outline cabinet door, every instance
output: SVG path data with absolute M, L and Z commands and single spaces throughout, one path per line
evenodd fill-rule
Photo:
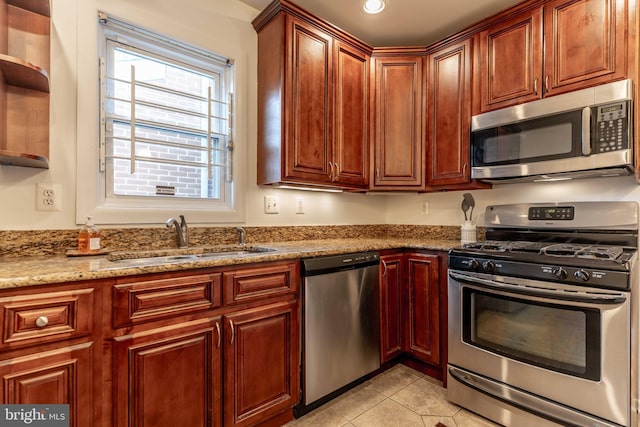
M 0 362 L 0 375 L 3 385 L 0 389 L 1 397 L 0 401 L 4 404 L 69 404 L 70 427 L 79 427 L 99 425 L 93 417 L 94 402 L 93 397 L 93 382 L 92 361 L 93 343 L 89 342 L 40 353 L 36 353 Z
M 314 183 L 329 183 L 331 179 L 331 168 L 329 164 L 332 158 L 330 137 L 331 133 L 331 98 L 332 54 L 333 42 L 330 36 L 310 25 L 288 16 L 288 77 L 286 91 L 287 95 L 286 115 L 288 119 L 286 145 L 286 177 Z
M 480 53 L 480 68 L 475 84 L 479 85 L 480 95 L 480 108 L 483 112 L 541 98 L 542 94 L 542 9 L 536 9 L 521 14 L 514 18 L 490 28 L 480 33 L 479 39 Z
M 334 147 L 333 180 L 352 187 L 368 188 L 369 174 L 369 117 L 368 99 L 369 93 L 369 56 L 340 41 L 336 41 L 334 66 L 335 76 L 334 92 L 335 96 L 334 141 Z
M 381 256 L 380 273 L 380 300 L 381 360 L 381 364 L 394 358 L 403 352 L 402 312 L 401 309 L 402 304 L 403 254 Z
M 113 373 L 115 403 L 114 407 L 116 426 L 156 427 L 197 426 L 221 426 L 221 329 L 219 317 L 183 323 L 177 325 L 115 338 Z
M 439 272 L 437 255 L 417 254 L 407 254 L 407 263 L 408 327 L 405 327 L 406 338 L 409 354 L 425 362 L 437 365 L 440 363 L 439 306 Z
M 555 0 L 544 5 L 545 39 L 545 87 L 548 94 L 552 95 L 624 78 L 626 74 L 626 36 L 627 32 L 625 0 Z
M 462 184 L 470 182 L 470 157 L 469 140 L 471 116 L 471 39 L 446 48 L 429 56 L 429 77 L 427 106 L 428 110 L 428 171 L 427 186 L 438 186 L 456 184 Z
M 405 189 L 419 190 L 424 187 L 425 154 L 423 132 L 423 58 L 419 56 L 397 56 L 393 57 L 375 57 L 375 102 L 374 175 L 372 188 Z
M 225 317 L 224 394 L 224 426 L 245 426 L 254 425 L 293 407 L 299 401 L 299 346 L 298 305 L 295 301 L 274 304 L 244 311 Z

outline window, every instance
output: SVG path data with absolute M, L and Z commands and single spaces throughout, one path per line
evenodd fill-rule
M 151 32 L 99 13 L 101 44 L 99 63 L 100 94 L 99 99 L 100 126 L 99 141 L 99 197 L 97 211 L 153 212 L 159 210 L 169 210 L 174 214 L 200 210 L 204 222 L 229 221 L 228 213 L 235 210 L 233 163 L 233 61 Z M 101 222 L 126 222 L 110 219 Z M 129 216 L 127 222 L 137 222 Z M 157 222 L 155 218 L 144 222 Z

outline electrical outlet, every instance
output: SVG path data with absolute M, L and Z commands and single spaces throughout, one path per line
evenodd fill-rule
M 296 214 L 304 214 L 304 199 L 302 196 L 298 196 L 296 199 Z
M 36 210 L 43 211 L 61 211 L 61 189 L 59 185 L 38 183 L 36 186 Z
M 264 199 L 264 210 L 265 214 L 278 214 L 279 212 L 279 208 L 278 197 L 276 196 L 265 196 Z
M 429 202 L 427 201 L 423 201 L 421 205 L 421 213 L 422 215 L 426 215 L 429 214 Z

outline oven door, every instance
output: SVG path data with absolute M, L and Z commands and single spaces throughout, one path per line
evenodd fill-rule
M 548 418 L 551 410 L 545 407 L 544 402 L 558 403 L 560 407 L 568 407 L 626 426 L 630 416 L 630 310 L 628 293 L 587 288 L 477 273 L 471 274 L 449 270 L 449 355 L 450 373 L 460 382 L 466 377 L 470 387 L 481 390 L 502 400 L 514 399 L 513 404 Z M 574 415 L 564 416 L 561 411 L 552 416 L 565 425 L 585 425 L 584 421 L 576 422 Z M 492 385 L 484 388 L 476 383 L 484 378 L 489 379 Z M 457 367 L 473 375 L 454 375 Z M 492 394 L 491 389 L 499 389 L 503 384 L 505 389 Z M 508 390 L 519 391 L 525 398 L 518 398 L 517 393 Z M 589 420 L 589 425 L 607 425 L 594 423 Z M 530 400 L 527 395 L 537 396 Z

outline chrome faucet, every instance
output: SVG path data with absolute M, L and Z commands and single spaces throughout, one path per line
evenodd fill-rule
M 242 227 L 238 226 L 236 229 L 238 236 L 238 244 L 241 245 L 245 245 L 245 231 Z
M 187 223 L 186 222 L 184 215 L 179 215 L 180 223 L 173 217 L 169 218 L 166 222 L 166 227 L 169 228 L 173 225 L 175 227 L 178 238 L 179 247 L 184 248 L 188 247 L 189 240 Z

